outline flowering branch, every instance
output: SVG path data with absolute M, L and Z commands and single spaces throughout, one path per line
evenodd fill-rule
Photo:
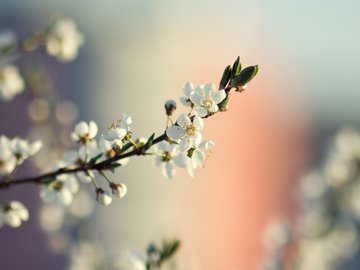
M 243 92 L 248 84 L 258 72 L 258 66 L 252 66 L 242 69 L 239 56 L 232 66 L 227 66 L 224 71 L 218 88 L 212 82 L 194 87 L 190 82 L 186 83 L 183 89 L 184 96 L 180 98 L 181 103 L 190 110 L 187 114 L 182 114 L 174 121 L 172 117 L 177 107 L 175 100 L 170 100 L 165 103 L 166 123 L 166 128 L 164 133 L 155 138 L 155 132 L 148 139 L 140 138 L 134 140 L 131 130 L 132 119 L 129 115 L 124 114 L 108 128 L 107 133 L 97 138 L 98 127 L 95 122 L 79 122 L 68 137 L 79 146 L 77 150 L 65 151 L 59 148 L 57 155 L 64 153 L 61 157 L 55 159 L 49 172 L 32 177 L 18 178 L 14 175 L 21 163 L 38 152 L 44 144 L 41 140 L 31 143 L 18 137 L 10 139 L 4 135 L 0 135 L 0 175 L 5 176 L 0 182 L 0 189 L 7 189 L 13 186 L 31 183 L 40 185 L 40 196 L 46 202 L 52 202 L 56 201 L 66 206 L 71 204 L 80 187 L 80 182 L 91 183 L 94 188 L 97 202 L 103 205 L 111 204 L 112 196 L 121 198 L 127 193 L 126 184 L 112 182 L 105 173 L 109 171 L 114 172 L 116 168 L 126 165 L 130 157 L 137 156 L 153 156 L 155 164 L 161 167 L 163 175 L 167 178 L 173 178 L 175 174 L 175 167 L 185 168 L 192 178 L 196 169 L 203 166 L 209 149 L 215 145 L 211 140 L 203 140 L 201 132 L 204 127 L 204 119 L 227 110 L 231 92 Z M 68 62 L 75 59 L 79 48 L 83 43 L 82 35 L 78 31 L 74 22 L 68 19 L 54 21 L 44 30 L 28 38 L 21 44 L 17 45 L 15 39 L 10 36 L 0 39 L 0 57 L 8 58 L 11 63 L 13 54 L 23 50 L 31 52 L 38 48 L 43 48 L 48 55 L 56 57 L 59 61 Z M 0 98 L 8 102 L 24 90 L 25 85 L 36 94 L 30 109 L 34 122 L 43 122 L 51 126 L 53 121 L 49 115 L 51 104 L 37 92 L 41 84 L 41 79 L 28 78 L 25 83 L 15 66 L 2 61 L 0 67 Z M 4 216 L 5 223 L 15 228 L 28 218 L 27 208 L 17 202 L 11 202 L 0 207 L 0 215 Z M 72 124 L 70 120 L 58 117 L 65 111 L 69 111 L 69 105 L 56 115 L 61 123 Z M 98 176 L 108 184 L 112 194 L 102 188 L 97 181 Z M 46 143 L 60 145 L 59 139 Z M 41 167 L 45 168 L 44 161 L 38 162 Z M 46 162 L 50 158 L 45 156 Z
M 86 172 L 90 170 L 98 171 L 98 172 L 115 169 L 113 168 L 117 166 L 114 163 L 117 161 L 137 155 L 147 155 L 146 150 L 147 146 L 144 144 L 138 148 L 126 153 L 115 156 L 99 163 L 90 162 L 79 167 L 73 168 L 62 168 L 58 170 L 32 177 L 21 178 L 17 179 L 9 178 L 5 178 L 0 184 L 0 189 L 5 189 L 11 186 L 31 183 L 36 184 L 42 184 L 53 181 L 57 176 L 65 174 L 73 174 L 77 172 Z M 166 133 L 164 133 L 153 140 L 152 145 L 156 144 L 167 139 Z M 123 148 L 129 148 L 133 145 L 129 144 Z

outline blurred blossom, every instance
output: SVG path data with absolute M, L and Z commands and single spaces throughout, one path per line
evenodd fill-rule
M 69 208 L 69 213 L 73 216 L 78 219 L 82 219 L 87 217 L 94 212 L 94 201 L 93 197 L 89 194 L 88 190 L 82 189 L 78 192 Z
M 72 248 L 71 253 L 69 270 L 93 270 L 104 269 L 102 265 L 103 259 L 103 251 L 101 247 L 94 243 L 87 241 L 80 241 L 77 245 Z
M 291 227 L 289 223 L 286 219 L 282 218 L 277 218 L 268 226 L 265 235 L 264 241 L 267 247 L 272 250 L 279 250 L 281 249 L 289 243 L 290 243 L 291 237 Z
M 40 224 L 43 230 L 50 233 L 53 232 L 57 231 L 62 227 L 64 220 L 65 213 L 64 209 L 61 205 L 54 203 L 50 203 L 52 204 L 45 204 L 41 207 L 40 214 L 39 219 L 40 217 Z
M 50 250 L 56 254 L 66 254 L 68 251 L 72 241 L 71 236 L 67 233 L 62 232 L 60 231 L 61 232 L 56 232 L 49 235 L 49 246 Z
M 28 112 L 31 119 L 35 122 L 42 122 L 48 119 L 50 112 L 49 104 L 47 100 L 42 98 L 33 98 L 35 99 L 31 100 L 28 106 Z
M 321 197 L 325 195 L 327 190 L 328 190 L 327 185 L 327 184 L 319 171 L 314 170 L 306 175 L 301 181 L 300 184 L 301 192 L 305 199 L 308 200 L 317 200 L 321 199 Z
M 297 239 L 291 243 L 299 251 L 291 261 L 293 266 L 300 270 L 307 270 L 311 269 L 322 270 L 338 270 L 343 269 L 344 263 L 351 264 L 355 255 L 359 254 L 359 235 L 360 229 L 359 225 L 360 211 L 360 134 L 356 129 L 348 127 L 339 131 L 335 137 L 333 145 L 329 149 L 328 154 L 321 169 L 314 169 L 305 177 L 300 181 L 300 201 L 302 209 L 298 218 L 297 227 L 295 227 Z M 275 231 L 270 225 L 269 230 Z M 284 256 L 281 260 L 285 261 L 287 260 Z M 277 243 L 273 239 L 271 243 Z
M 56 118 L 60 124 L 69 125 L 71 124 L 77 119 L 78 115 L 78 110 L 76 104 L 70 101 L 63 101 L 58 104 L 57 105 L 55 109 Z
M 64 62 L 68 62 L 74 60 L 77 56 L 79 47 L 83 44 L 83 37 L 81 33 L 77 30 L 76 25 L 74 21 L 68 18 L 60 18 L 54 22 L 54 24 L 50 27 L 49 31 L 46 36 L 46 48 L 49 55 L 55 56 L 59 60 Z
M 23 222 L 28 220 L 29 218 L 29 212 L 25 205 L 18 201 L 10 201 L 9 203 L 0 206 L 0 225 L 5 224 L 11 227 L 15 228 L 19 227 L 22 223 Z
M 12 65 L 9 65 L 4 67 L 0 67 L 0 100 L 3 100 L 7 101 L 12 100 L 15 96 L 19 94 L 24 90 L 25 84 L 21 76 L 17 67 Z

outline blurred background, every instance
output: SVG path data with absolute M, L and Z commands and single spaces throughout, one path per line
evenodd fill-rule
M 256 269 L 263 255 L 262 233 L 269 219 L 279 215 L 293 216 L 297 208 L 295 193 L 297 179 L 324 154 L 322 150 L 335 130 L 343 124 L 359 124 L 360 77 L 356 72 L 359 59 L 360 36 L 356 27 L 360 22 L 357 12 L 360 6 L 356 1 L 339 2 L 317 1 L 267 1 L 263 0 L 243 1 L 139 1 L 110 0 L 101 2 L 77 1 L 12 1 L 0 0 L 0 28 L 11 29 L 23 36 L 44 25 L 50 16 L 56 14 L 74 18 L 86 41 L 74 63 L 64 65 L 51 61 L 47 62 L 55 75 L 55 84 L 62 97 L 73 100 L 79 107 L 79 120 L 95 120 L 103 131 L 124 112 L 132 115 L 134 136 L 148 136 L 154 132 L 161 133 L 166 123 L 163 105 L 168 98 L 179 100 L 185 81 L 192 81 L 195 85 L 211 82 L 218 84 L 224 68 L 240 55 L 243 66 L 258 64 L 260 68 L 258 75 L 243 94 L 233 96 L 229 111 L 206 121 L 204 136 L 216 143 L 204 169 L 198 170 L 194 180 L 180 170 L 173 180 L 164 179 L 159 169 L 153 166 L 151 160 L 140 158 L 132 160 L 126 168 L 118 170 L 112 178 L 126 183 L 129 191 L 126 197 L 108 207 L 96 206 L 96 216 L 91 220 L 92 232 L 102 244 L 106 253 L 113 254 L 122 249 L 142 249 L 149 241 L 168 236 L 178 237 L 184 243 L 177 259 L 180 269 Z M 7 269 L 64 269 L 67 259 L 53 254 L 48 250 L 45 237 L 38 227 L 35 213 L 30 223 L 17 230 L 6 229 L 0 230 L 0 259 Z M 12 103 L 0 105 L 0 134 L 26 136 L 28 123 L 21 98 Z M 36 187 L 26 186 L 12 189 L 9 198 L 24 197 L 24 201 L 32 204 L 31 211 L 35 212 L 39 204 Z M 4 111 L 12 111 L 11 124 Z

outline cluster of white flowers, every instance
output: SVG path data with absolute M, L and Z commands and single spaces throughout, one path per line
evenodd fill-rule
M 12 173 L 18 165 L 20 165 L 25 160 L 31 156 L 35 154 L 41 149 L 42 145 L 41 141 L 35 141 L 32 143 L 17 137 L 10 139 L 2 134 L 0 137 L 0 175 L 8 175 Z
M 194 108 L 194 114 L 203 117 L 216 113 L 219 109 L 218 105 L 225 99 L 226 95 L 224 88 L 218 91 L 214 83 L 209 83 L 205 85 L 200 85 L 194 88 L 194 86 L 189 82 L 187 82 L 184 87 L 183 90 L 185 96 L 180 98 L 180 100 L 184 106 L 189 106 Z
M 156 156 L 154 163 L 162 167 L 162 171 L 165 177 L 172 178 L 175 174 L 175 165 L 182 168 L 186 168 L 190 176 L 194 177 L 194 170 L 204 165 L 206 153 L 214 144 L 211 140 L 202 141 L 202 131 L 204 127 L 204 122 L 202 118 L 212 115 L 219 111 L 218 105 L 225 99 L 227 93 L 222 89 L 218 91 L 213 83 L 209 83 L 205 85 L 201 85 L 194 88 L 190 82 L 186 82 L 183 89 L 185 96 L 180 99 L 184 106 L 190 107 L 191 111 L 187 115 L 181 114 L 173 125 L 167 128 L 166 134 L 170 140 L 161 143 L 152 148 Z M 171 100 L 164 105 L 168 116 L 171 116 L 176 107 L 176 103 Z
M 25 84 L 24 81 L 21 76 L 17 67 L 13 65 L 7 65 L 3 67 L 0 66 L 0 100 L 8 101 L 12 100 L 15 96 L 21 93 L 24 89 Z
M 130 126 L 132 121 L 130 116 L 123 114 L 120 120 L 116 121 L 109 129 L 107 134 L 97 139 L 98 131 L 98 125 L 93 121 L 87 122 L 80 122 L 75 126 L 74 130 L 71 134 L 71 139 L 79 145 L 79 149 L 66 152 L 62 161 L 56 164 L 54 171 L 60 170 L 66 168 L 80 168 L 93 161 L 96 164 L 109 159 L 117 155 L 122 148 L 130 139 Z M 77 171 L 73 174 L 60 174 L 56 176 L 55 180 L 41 186 L 40 194 L 44 201 L 49 202 L 57 201 L 62 204 L 67 206 L 71 204 L 75 195 L 79 190 L 79 181 L 83 183 L 93 183 L 95 188 L 96 198 L 97 202 L 103 205 L 109 205 L 112 200 L 111 194 L 119 198 L 123 198 L 127 192 L 127 188 L 125 184 L 121 183 L 115 183 L 108 180 L 104 173 L 94 170 L 84 170 Z M 98 186 L 96 179 L 96 172 L 108 182 L 111 193 Z M 128 163 L 129 159 L 119 159 L 113 163 L 124 166 Z
M 335 138 L 334 142 L 322 167 L 314 169 L 300 181 L 300 190 L 302 211 L 294 228 L 297 238 L 290 244 L 296 246 L 297 253 L 292 264 L 299 270 L 317 269 L 336 270 L 344 269 L 344 264 L 352 269 L 355 264 L 354 256 L 360 252 L 360 231 L 359 227 L 360 217 L 360 133 L 352 128 L 346 128 L 339 131 Z M 284 240 L 287 235 L 288 226 L 283 226 L 278 231 L 278 239 L 273 238 L 270 242 L 272 246 L 276 246 L 279 254 L 284 254 L 286 245 Z M 262 269 L 277 270 L 289 259 L 283 257 L 275 256 L 267 261 Z
M 29 218 L 29 214 L 28 210 L 21 202 L 17 201 L 10 201 L 10 202 L 4 205 L 0 205 L 0 227 L 1 227 L 5 224 L 11 227 L 15 228 L 19 227 L 22 223 L 23 222 L 28 220 Z
M 50 28 L 46 36 L 46 49 L 48 54 L 54 56 L 59 60 L 65 62 L 69 62 L 73 60 L 77 57 L 79 48 L 83 43 L 83 37 L 81 33 L 77 30 L 76 23 L 72 19 L 66 18 L 62 18 L 57 20 Z

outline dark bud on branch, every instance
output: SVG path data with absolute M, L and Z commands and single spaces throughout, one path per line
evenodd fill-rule
M 176 102 L 173 100 L 170 100 L 166 101 L 165 105 L 164 105 L 166 113 L 167 116 L 171 116 L 174 111 L 176 110 L 177 106 Z

